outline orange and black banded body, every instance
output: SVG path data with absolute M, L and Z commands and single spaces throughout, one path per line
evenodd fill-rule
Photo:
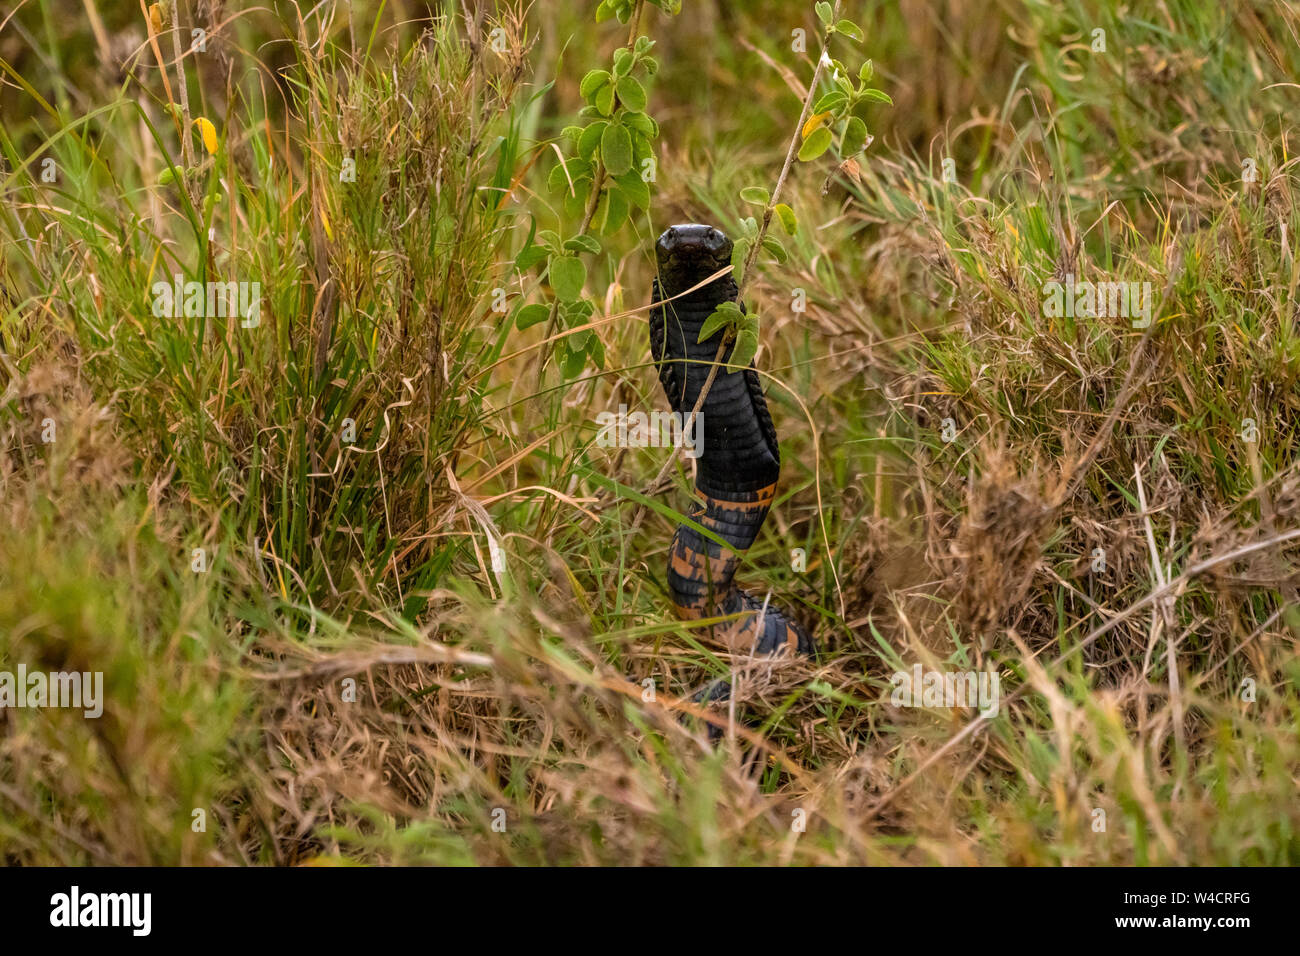
M 739 589 L 732 580 L 742 555 L 754 542 L 775 496 L 780 468 L 779 447 L 758 375 L 752 366 L 732 373 L 721 367 L 701 407 L 703 449 L 697 460 L 696 490 L 703 503 L 690 517 L 731 545 L 725 549 L 684 523 L 678 527 L 671 546 L 667 582 L 677 613 L 684 619 L 744 614 L 729 625 L 724 638 L 736 653 L 775 654 L 787 649 L 812 656 L 816 648 L 807 632 L 778 608 Z M 650 344 L 663 388 L 674 411 L 687 422 L 713 365 L 721 332 L 702 343 L 697 342 L 702 325 L 720 303 L 737 298 L 737 286 L 729 273 L 684 297 L 665 302 L 731 263 L 732 242 L 720 231 L 707 225 L 689 224 L 670 227 L 657 240 L 658 272 L 650 315 Z

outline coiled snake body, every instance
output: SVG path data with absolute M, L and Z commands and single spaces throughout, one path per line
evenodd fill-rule
M 671 599 L 680 618 L 687 619 L 744 614 L 728 624 L 722 638 L 737 653 L 776 654 L 786 650 L 812 656 L 816 647 L 807 632 L 780 609 L 739 589 L 732 581 L 741 557 L 755 540 L 775 496 L 780 467 L 779 446 L 758 375 L 752 365 L 734 373 L 721 366 L 701 408 L 703 449 L 697 460 L 696 491 L 703 503 L 692 511 L 691 518 L 729 544 L 724 548 L 684 522 L 677 528 L 670 551 L 667 578 Z M 658 278 L 654 284 L 649 326 L 651 349 L 668 402 L 686 423 L 714 364 L 720 331 L 702 343 L 697 341 L 702 325 L 720 303 L 737 298 L 737 287 L 730 273 L 672 302 L 665 302 L 731 263 L 732 242 L 720 231 L 705 225 L 687 224 L 669 227 L 657 241 Z M 723 684 L 708 697 L 723 697 L 728 689 Z

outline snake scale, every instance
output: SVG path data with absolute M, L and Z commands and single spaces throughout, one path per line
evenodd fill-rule
M 741 559 L 756 538 L 775 497 L 780 468 L 780 447 L 753 362 L 748 368 L 731 372 L 721 367 L 701 406 L 703 450 L 697 460 L 695 489 L 700 501 L 690 518 L 728 543 L 725 549 L 686 522 L 677 527 L 670 550 L 666 581 L 678 617 L 687 620 L 736 615 L 721 635 L 733 653 L 778 654 L 786 650 L 815 657 L 815 645 L 807 632 L 784 611 L 736 587 L 734 575 Z M 729 273 L 680 298 L 674 298 L 731 263 L 732 243 L 720 230 L 703 224 L 679 224 L 664 231 L 656 243 L 658 277 L 654 283 L 649 328 L 651 349 L 666 398 L 684 423 L 690 416 L 715 360 L 720 332 L 698 343 L 701 326 L 721 302 L 737 298 L 737 286 Z M 708 689 L 707 700 L 725 697 L 730 690 L 724 682 Z M 730 359 L 730 346 L 722 361 Z

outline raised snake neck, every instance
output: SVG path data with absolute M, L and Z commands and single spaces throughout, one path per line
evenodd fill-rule
M 703 448 L 697 459 L 696 492 L 702 500 L 690 517 L 729 544 L 724 548 L 684 522 L 677 528 L 670 551 L 667 578 L 670 596 L 679 617 L 687 619 L 744 614 L 723 626 L 722 637 L 735 653 L 777 654 L 784 649 L 815 657 L 815 645 L 807 632 L 782 609 L 736 587 L 733 578 L 741 558 L 755 540 L 775 496 L 780 468 L 780 449 L 757 372 L 751 367 L 733 372 L 720 368 L 701 408 Z M 659 275 L 655 282 L 649 324 L 651 349 L 668 402 L 685 423 L 693 410 L 713 364 L 721 332 L 697 343 L 702 324 L 720 303 L 737 297 L 736 284 L 728 274 L 672 302 L 664 302 L 730 263 L 732 242 L 718 230 L 705 225 L 685 224 L 668 228 L 656 244 Z M 708 695 L 714 699 L 725 695 L 726 685 Z

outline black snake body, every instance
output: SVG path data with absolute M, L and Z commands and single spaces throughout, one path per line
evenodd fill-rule
M 670 551 L 667 582 L 676 613 L 683 619 L 741 615 L 727 625 L 722 638 L 734 651 L 770 655 L 786 650 L 815 656 L 815 645 L 806 631 L 780 609 L 739 589 L 732 580 L 741 558 L 755 540 L 775 496 L 780 468 L 780 449 L 757 372 L 751 367 L 731 373 L 721 366 L 701 408 L 704 449 L 697 459 L 696 492 L 703 502 L 692 511 L 691 518 L 729 544 L 725 549 L 684 522 L 677 528 Z M 702 325 L 720 303 L 737 298 L 737 287 L 730 273 L 672 302 L 665 302 L 731 263 L 732 242 L 720 231 L 705 225 L 687 224 L 670 227 L 659 237 L 656 247 L 658 269 L 649 324 L 651 349 L 664 391 L 673 410 L 687 422 L 714 363 L 721 331 L 703 342 L 697 342 Z M 711 698 L 725 695 L 726 685 L 709 694 Z

